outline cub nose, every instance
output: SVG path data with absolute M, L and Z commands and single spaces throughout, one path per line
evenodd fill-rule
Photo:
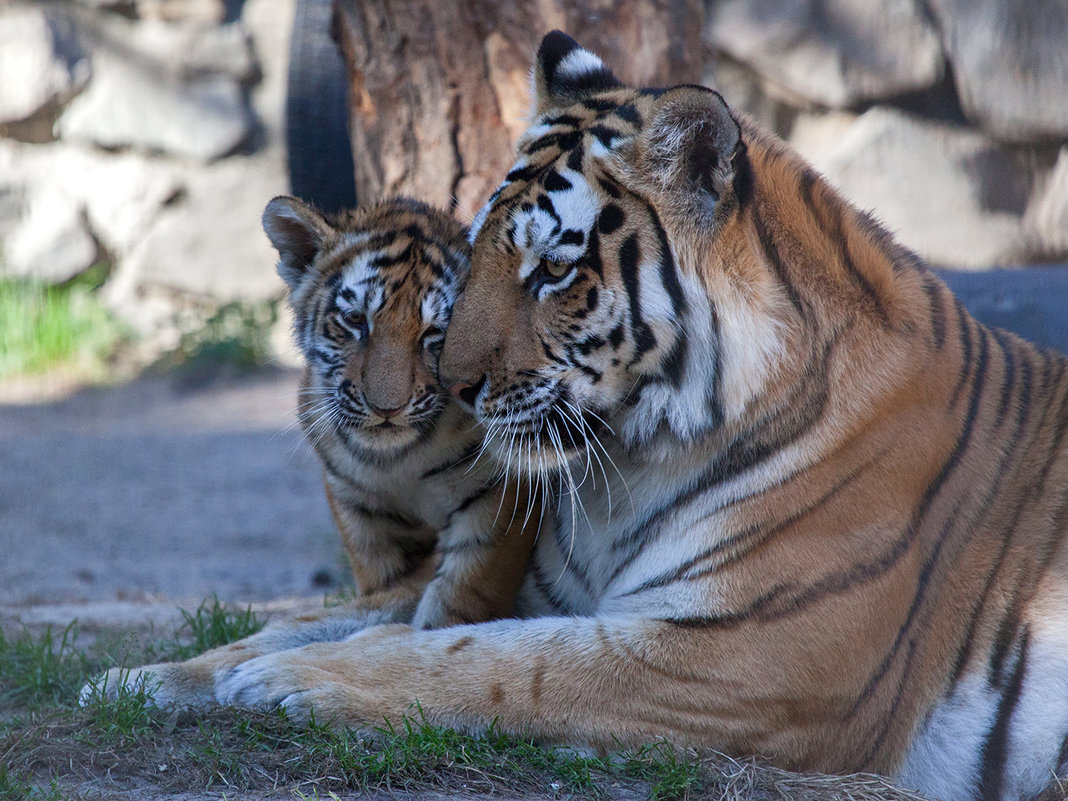
M 394 408 L 382 408 L 368 402 L 368 404 L 373 412 L 377 415 L 385 419 L 389 419 L 397 416 L 403 412 L 405 408 L 405 404 Z
M 467 407 L 474 408 L 475 403 L 478 396 L 487 381 L 487 377 L 484 374 L 475 384 L 459 383 L 454 384 L 449 387 L 449 393 L 456 398 Z

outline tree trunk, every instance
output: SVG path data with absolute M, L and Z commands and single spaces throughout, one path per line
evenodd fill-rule
M 543 0 L 515 3 L 492 0 L 335 0 L 334 31 L 348 69 L 351 130 L 357 197 L 361 203 L 403 193 L 452 210 L 461 220 L 470 220 L 514 162 L 513 143 L 525 127 L 530 105 L 530 64 L 543 34 L 555 27 L 565 31 L 606 60 L 623 82 L 636 86 L 673 85 L 700 81 L 702 3 L 697 0 L 570 0 Z

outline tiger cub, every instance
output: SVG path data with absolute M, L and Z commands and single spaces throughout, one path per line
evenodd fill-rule
M 445 214 L 412 199 L 396 198 L 328 217 L 292 197 L 277 197 L 268 204 L 263 217 L 264 229 L 280 256 L 278 272 L 288 286 L 296 339 L 306 364 L 300 392 L 299 421 L 322 463 L 327 498 L 351 564 L 358 591 L 348 604 L 273 622 L 261 632 L 183 662 L 151 665 L 131 670 L 116 668 L 82 688 L 83 702 L 99 692 L 113 699 L 124 688 L 146 687 L 157 706 L 203 706 L 213 703 L 215 676 L 251 658 L 316 642 L 338 641 L 375 624 L 407 622 L 423 630 L 510 616 L 535 538 L 531 530 L 541 524 L 540 500 L 523 483 L 502 478 L 499 469 L 481 456 L 484 431 L 439 385 L 435 370 L 454 301 L 468 275 L 469 248 L 464 227 Z
M 446 214 L 407 198 L 388 200 L 333 217 L 324 216 L 294 198 L 277 197 L 267 205 L 263 227 L 280 255 L 278 270 L 289 289 L 289 301 L 295 315 L 295 337 L 306 363 L 301 390 L 300 421 L 323 466 L 326 495 L 349 557 L 360 594 L 371 595 L 402 583 L 427 584 L 411 621 L 418 628 L 432 628 L 509 616 L 533 540 L 520 531 L 534 502 L 516 482 L 506 486 L 488 460 L 478 460 L 483 441 L 482 428 L 438 385 L 436 368 L 452 306 L 470 267 L 465 228 Z

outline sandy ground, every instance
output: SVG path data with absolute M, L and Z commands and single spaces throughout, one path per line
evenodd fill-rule
M 121 386 L 85 389 L 59 401 L 0 405 L 0 619 L 64 623 L 76 617 L 86 624 L 161 622 L 174 616 L 176 607 L 194 608 L 207 596 L 243 603 L 308 598 L 316 601 L 346 576 L 347 566 L 324 499 L 317 462 L 293 422 L 298 374 L 278 370 L 210 380 L 178 376 L 147 377 Z

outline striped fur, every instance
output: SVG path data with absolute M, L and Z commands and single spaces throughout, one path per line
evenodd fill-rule
M 552 531 L 541 535 L 519 602 L 525 618 L 426 632 L 384 626 L 348 640 L 254 659 L 218 679 L 217 696 L 226 703 L 282 705 L 298 717 L 314 709 L 357 725 L 400 716 L 417 700 L 426 719 L 477 731 L 490 725 L 550 741 L 611 748 L 655 738 L 766 756 L 789 768 L 880 771 L 941 799 L 1028 799 L 1039 793 L 1068 758 L 1068 361 L 1008 334 L 979 326 L 926 267 L 778 141 L 704 88 L 624 89 L 596 58 L 559 32 L 548 35 L 535 65 L 536 115 L 518 145 L 519 161 L 474 222 L 471 278 L 455 307 L 441 360 L 441 376 L 475 409 L 500 457 L 566 486 Z

